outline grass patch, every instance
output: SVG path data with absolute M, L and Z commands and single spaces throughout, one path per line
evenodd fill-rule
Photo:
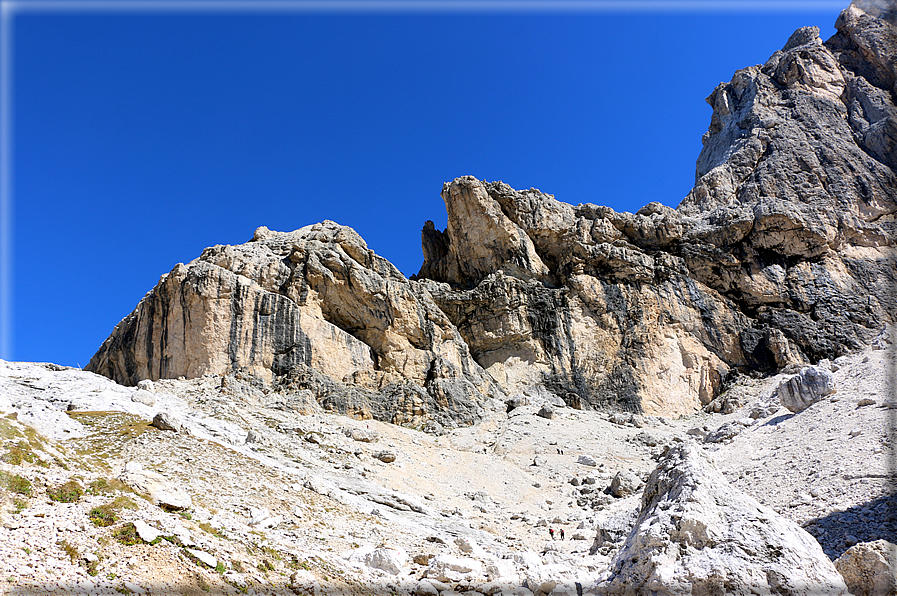
M 209 534 L 220 538 L 224 538 L 223 534 L 221 533 L 221 529 L 216 529 L 207 522 L 198 523 L 199 528 Z
M 88 515 L 91 522 L 98 526 L 103 527 L 109 526 L 117 522 L 122 509 L 137 509 L 137 505 L 130 497 L 120 496 L 111 502 L 91 509 Z
M 47 493 L 49 498 L 54 501 L 64 503 L 70 503 L 77 502 L 83 495 L 83 490 L 80 484 L 74 480 L 70 480 L 70 481 L 60 486 L 48 489 Z
M 38 458 L 33 452 L 28 442 L 20 441 L 7 447 L 7 451 L 0 457 L 0 461 L 14 465 L 20 465 L 24 463 L 34 463 Z
M 32 496 L 33 491 L 31 483 L 28 479 L 16 474 L 10 474 L 0 471 L 0 486 L 4 487 L 13 493 L 28 497 Z
M 101 477 L 89 483 L 85 493 L 96 496 L 118 492 L 128 492 L 133 493 L 134 491 L 129 485 L 115 478 L 103 478 Z
M 107 459 L 116 455 L 120 450 L 122 445 L 141 435 L 150 428 L 148 422 L 137 416 L 120 412 L 108 411 L 71 411 L 66 413 L 73 419 L 83 424 L 87 432 L 87 436 L 70 439 L 66 442 L 74 449 L 75 454 L 85 462 L 109 468 Z

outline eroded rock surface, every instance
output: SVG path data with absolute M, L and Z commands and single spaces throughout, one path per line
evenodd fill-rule
M 894 172 L 897 122 L 894 94 L 897 35 L 892 24 L 852 5 L 839 16 L 836 36 L 823 44 L 815 27 L 800 28 L 765 64 L 739 70 L 729 83 L 721 83 L 707 100 L 714 112 L 696 168 L 696 186 L 675 210 L 652 202 L 633 215 L 590 204 L 569 205 L 535 189 L 517 191 L 505 184 L 460 177 L 443 188 L 449 226 L 441 233 L 429 221 L 422 232 L 425 261 L 418 276 L 443 283 L 430 285 L 431 294 L 460 330 L 477 360 L 510 392 L 540 381 L 572 405 L 587 407 L 615 406 L 651 413 L 684 413 L 709 404 L 732 369 L 769 371 L 837 356 L 871 342 L 897 307 L 888 285 L 895 282 L 894 240 L 897 182 Z
M 800 527 L 731 486 L 705 453 L 695 445 L 683 444 L 669 449 L 649 479 L 642 497 L 642 507 L 634 530 L 614 560 L 610 580 L 604 588 L 604 594 L 740 594 L 759 593 L 816 596 L 822 594 L 848 594 L 843 580 L 814 538 Z
M 471 356 L 461 336 L 421 284 L 408 281 L 391 263 L 376 255 L 352 229 L 328 221 L 285 234 L 260 228 L 251 242 L 237 246 L 214 246 L 188 265 L 178 264 L 140 303 L 132 313 L 122 321 L 86 367 L 127 385 L 150 379 L 236 374 L 266 389 L 277 386 L 292 395 L 308 389 L 325 408 L 361 418 L 374 418 L 402 424 L 421 425 L 431 422 L 449 427 L 479 420 L 488 397 L 503 394 Z
M 410 281 L 386 260 L 373 253 L 355 231 L 328 221 L 285 234 L 260 228 L 247 245 L 211 247 L 189 265 L 177 265 L 115 329 L 87 368 L 132 386 L 144 379 L 236 374 L 308 411 L 320 406 L 340 413 L 435 429 L 482 420 L 493 398 L 546 393 L 572 407 L 622 409 L 646 414 L 681 415 L 703 408 L 732 410 L 714 401 L 733 372 L 772 372 L 838 357 L 869 344 L 897 312 L 895 250 L 897 168 L 897 40 L 891 12 L 860 3 L 841 12 L 835 36 L 823 43 L 816 27 L 802 27 L 764 64 L 741 69 L 709 95 L 713 116 L 697 161 L 695 186 L 676 210 L 653 201 L 632 215 L 589 203 L 573 206 L 535 189 L 516 190 L 503 183 L 461 176 L 442 188 L 449 221 L 443 232 L 427 221 L 422 233 L 424 264 Z

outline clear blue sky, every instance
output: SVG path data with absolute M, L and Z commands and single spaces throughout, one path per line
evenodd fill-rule
M 209 245 L 246 243 L 257 226 L 289 231 L 327 218 L 356 229 L 374 251 L 394 262 L 407 277 L 421 265 L 420 229 L 427 218 L 443 229 L 447 215 L 439 195 L 443 183 L 463 174 L 507 182 L 515 188 L 536 187 L 570 203 L 592 202 L 631 212 L 654 200 L 675 207 L 694 184 L 694 166 L 712 111 L 703 99 L 736 69 L 764 62 L 798 26 L 817 25 L 828 39 L 841 5 L 832 2 L 796 3 L 791 11 L 728 10 L 725 2 L 682 11 L 674 9 L 615 11 L 593 2 L 583 11 L 500 9 L 489 12 L 456 9 L 422 10 L 310 10 L 179 13 L 32 10 L 22 1 L 12 20 L 12 131 L 11 270 L 12 306 L 2 358 L 84 365 L 115 326 L 176 262 L 189 262 Z

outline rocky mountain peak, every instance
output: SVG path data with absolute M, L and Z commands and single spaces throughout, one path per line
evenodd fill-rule
M 836 35 L 823 43 L 816 27 L 800 27 L 766 63 L 741 69 L 706 98 L 714 110 L 696 165 L 696 185 L 675 210 L 653 201 L 634 214 L 588 203 L 573 205 L 535 189 L 522 190 L 465 175 L 445 184 L 442 191 L 448 217 L 445 231 L 427 221 L 421 234 L 424 263 L 409 281 L 390 263 L 370 250 L 356 231 L 328 221 L 286 233 L 260 228 L 246 245 L 209 247 L 195 262 L 176 266 L 115 330 L 88 365 L 90 369 L 131 385 L 143 379 L 240 373 L 273 390 L 310 390 L 315 399 L 340 412 L 408 424 L 467 425 L 489 414 L 487 405 L 525 395 L 550 395 L 558 403 L 585 409 L 614 409 L 669 415 L 732 407 L 719 398 L 727 380 L 740 373 L 769 373 L 838 356 L 866 345 L 896 313 L 894 256 L 897 201 L 897 109 L 895 101 L 897 34 L 883 9 L 857 2 L 839 15 Z

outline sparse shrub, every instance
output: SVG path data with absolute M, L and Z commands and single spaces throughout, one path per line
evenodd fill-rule
M 91 522 L 98 526 L 103 527 L 109 526 L 115 523 L 119 518 L 119 512 L 123 509 L 136 509 L 137 505 L 132 499 L 122 496 L 118 496 L 113 502 L 92 508 L 88 515 Z
M 28 497 L 32 496 L 32 486 L 29 480 L 19 475 L 9 475 L 5 477 L 7 487 L 11 492 Z
M 87 490 L 88 494 L 94 495 L 98 495 L 104 493 L 109 489 L 109 485 L 107 479 L 103 478 L 99 478 L 99 479 L 92 481 L 88 486 Z
M 112 479 L 100 478 L 93 481 L 89 484 L 86 492 L 91 495 L 98 495 L 110 493 L 118 491 L 121 492 L 134 492 L 129 486 L 117 479 Z
M 91 522 L 95 525 L 101 527 L 105 527 L 114 524 L 118 518 L 115 511 L 111 511 L 105 506 L 99 506 L 90 510 L 88 515 Z
M 57 502 L 68 503 L 72 503 L 78 501 L 83 494 L 83 490 L 80 484 L 74 480 L 70 480 L 70 481 L 60 486 L 48 490 L 47 493 L 50 499 Z
M 77 549 L 65 540 L 61 540 L 58 544 L 64 551 L 69 557 L 72 563 L 77 563 L 79 559 L 79 553 Z
M 141 543 L 142 541 L 137 533 L 136 528 L 132 522 L 127 522 L 112 535 L 119 543 L 130 546 Z

